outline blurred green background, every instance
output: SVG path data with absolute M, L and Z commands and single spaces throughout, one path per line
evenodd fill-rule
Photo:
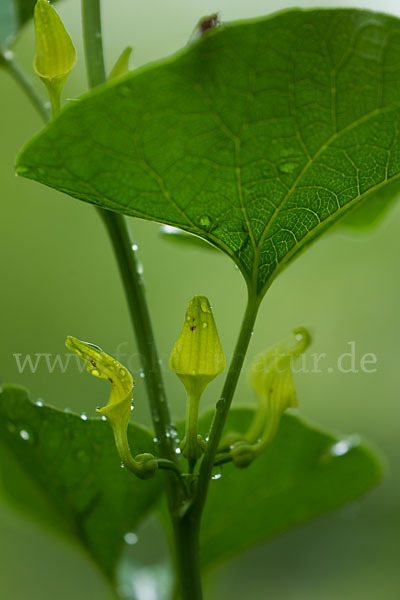
M 378 227 L 366 234 L 337 229 L 317 242 L 274 283 L 262 306 L 248 359 L 288 334 L 294 326 L 309 325 L 315 338 L 309 353 L 326 353 L 318 373 L 304 372 L 295 375 L 301 414 L 313 421 L 346 434 L 359 433 L 374 443 L 387 456 L 388 472 L 383 484 L 363 499 L 256 548 L 215 570 L 207 579 L 207 600 L 273 598 L 277 600 L 397 600 L 400 596 L 400 528 L 399 369 L 399 301 L 398 258 L 400 254 L 400 204 L 389 213 Z M 33 396 L 55 406 L 94 414 L 94 408 L 107 398 L 108 390 L 101 382 L 80 373 L 73 359 L 64 374 L 58 365 L 51 373 L 42 357 L 34 373 L 27 367 L 21 371 L 14 355 L 48 354 L 65 356 L 64 340 L 67 334 L 90 340 L 111 353 L 121 354 L 137 376 L 135 420 L 150 422 L 126 305 L 111 249 L 100 221 L 92 207 L 34 183 L 15 178 L 13 168 L 16 152 L 42 125 L 35 112 L 8 75 L 0 71 L 1 191 L 0 246 L 1 277 L 0 312 L 1 317 L 0 382 L 20 383 L 30 389 Z M 182 248 L 159 237 L 159 225 L 130 220 L 144 269 L 148 300 L 153 312 L 154 325 L 174 417 L 185 415 L 183 387 L 167 367 L 169 353 L 182 324 L 186 303 L 195 294 L 205 294 L 211 299 L 227 358 L 232 351 L 245 301 L 245 287 L 240 275 L 227 257 L 207 250 Z M 3 508 L 0 512 L 0 587 L 3 599 L 111 600 L 112 594 L 94 567 L 70 547 Z M 248 18 L 292 6 L 314 7 L 322 2 L 288 2 L 252 0 L 146 0 L 104 0 L 104 35 L 108 71 L 125 45 L 134 45 L 133 63 L 135 67 L 170 54 L 185 44 L 200 16 L 218 11 L 223 21 Z M 86 89 L 78 1 L 64 0 L 56 5 L 79 52 L 79 62 L 66 86 L 63 98 L 74 98 Z M 341 373 L 335 365 L 339 356 L 350 349 L 349 342 L 355 342 L 357 363 L 366 352 L 377 356 L 376 373 Z M 150 529 L 149 536 L 141 531 L 133 553 L 137 560 L 157 562 L 166 550 L 160 534 Z M 17 59 L 32 76 L 33 32 L 30 25 L 23 32 L 15 48 Z M 324 2 L 324 6 L 356 6 L 382 10 L 400 15 L 400 6 L 387 0 L 354 2 Z M 223 380 L 218 379 L 208 388 L 203 405 L 210 408 Z M 253 402 L 243 376 L 236 397 L 236 403 Z M 157 600 L 148 577 L 140 600 Z

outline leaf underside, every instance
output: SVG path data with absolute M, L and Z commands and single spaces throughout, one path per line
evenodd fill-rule
M 7 385 L 0 394 L 0 501 L 12 506 L 56 533 L 80 544 L 94 559 L 99 566 L 108 576 L 112 577 L 124 544 L 124 535 L 135 528 L 156 502 L 162 489 L 162 479 L 160 475 L 149 481 L 139 480 L 120 467 L 120 463 L 109 424 L 99 419 L 82 420 L 78 415 L 64 412 L 48 406 L 39 406 L 31 401 L 24 389 Z M 129 431 L 132 447 L 136 453 L 156 452 L 151 433 L 140 427 L 130 424 Z
M 395 18 L 367 11 L 349 10 L 292 11 L 265 19 L 221 27 L 171 59 L 143 69 L 95 91 L 65 110 L 24 149 L 18 160 L 18 173 L 110 210 L 175 226 L 199 235 L 232 256 L 250 285 L 261 295 L 280 269 L 321 233 L 389 181 L 396 181 L 400 172 L 400 142 L 398 134 L 400 111 L 400 22 Z
M 210 566 L 234 555 L 281 532 L 340 506 L 364 493 L 380 481 L 382 474 L 378 460 L 370 450 L 356 438 L 343 439 L 309 425 L 297 417 L 286 414 L 283 418 L 277 435 L 271 446 L 246 469 L 238 470 L 230 463 L 215 473 L 222 475 L 211 483 L 201 529 L 201 560 L 204 566 Z M 253 413 L 248 409 L 235 409 L 229 413 L 227 430 L 245 431 Z M 206 433 L 212 415 L 206 415 L 199 430 Z

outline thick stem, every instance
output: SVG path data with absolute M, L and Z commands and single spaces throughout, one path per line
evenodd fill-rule
M 104 62 L 102 34 L 101 15 L 100 0 L 82 0 L 82 16 L 83 38 L 84 42 L 87 72 L 89 87 L 93 88 L 104 83 L 106 79 Z
M 195 499 L 194 498 L 193 509 L 200 521 L 206 499 L 210 480 L 215 459 L 222 434 L 246 354 L 253 330 L 260 302 L 260 299 L 249 289 L 248 301 L 237 343 L 234 352 L 227 375 L 221 395 L 216 407 L 216 412 L 209 432 L 207 448 L 200 467 Z
M 203 596 L 202 591 L 201 573 L 199 561 L 199 533 L 200 521 L 194 513 L 189 510 L 184 517 L 173 521 L 175 543 L 177 579 L 180 593 L 179 600 L 202 600 Z

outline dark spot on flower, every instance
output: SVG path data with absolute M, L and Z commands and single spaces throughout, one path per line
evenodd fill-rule
M 189 330 L 194 331 L 194 328 L 195 330 L 197 326 L 193 326 L 189 328 L 191 329 Z

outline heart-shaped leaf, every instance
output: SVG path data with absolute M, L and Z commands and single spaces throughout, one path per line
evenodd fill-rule
M 323 513 L 338 507 L 364 493 L 377 484 L 381 478 L 381 467 L 375 455 L 357 436 L 339 437 L 310 425 L 295 416 L 285 414 L 282 419 L 278 433 L 271 446 L 246 469 L 238 470 L 231 464 L 225 465 L 222 470 L 217 470 L 211 483 L 201 529 L 201 559 L 203 564 L 208 566 L 232 556 L 289 528 L 309 520 Z M 253 414 L 250 409 L 235 409 L 230 411 L 226 428 L 244 432 Z M 207 432 L 212 415 L 205 415 L 199 428 L 201 432 Z
M 400 110 L 400 69 L 399 56 L 400 22 L 391 16 L 356 10 L 289 11 L 271 18 L 221 27 L 173 58 L 102 87 L 67 109 L 24 149 L 18 161 L 18 173 L 92 203 L 122 213 L 169 224 L 199 235 L 229 254 L 235 260 L 250 286 L 261 295 L 279 271 L 324 231 L 389 181 L 396 181 L 400 173 L 400 140 L 398 133 Z
M 160 475 L 148 481 L 139 480 L 127 471 L 120 468 L 120 463 L 109 424 L 99 419 L 84 418 L 33 402 L 22 388 L 6 386 L 0 394 L 0 499 L 21 512 L 69 539 L 79 543 L 89 552 L 102 570 L 109 576 L 113 576 L 124 542 L 124 535 L 132 531 L 153 506 L 158 499 L 162 489 L 162 479 Z M 130 424 L 129 429 L 130 441 L 135 452 L 156 452 L 151 433 L 141 427 Z

